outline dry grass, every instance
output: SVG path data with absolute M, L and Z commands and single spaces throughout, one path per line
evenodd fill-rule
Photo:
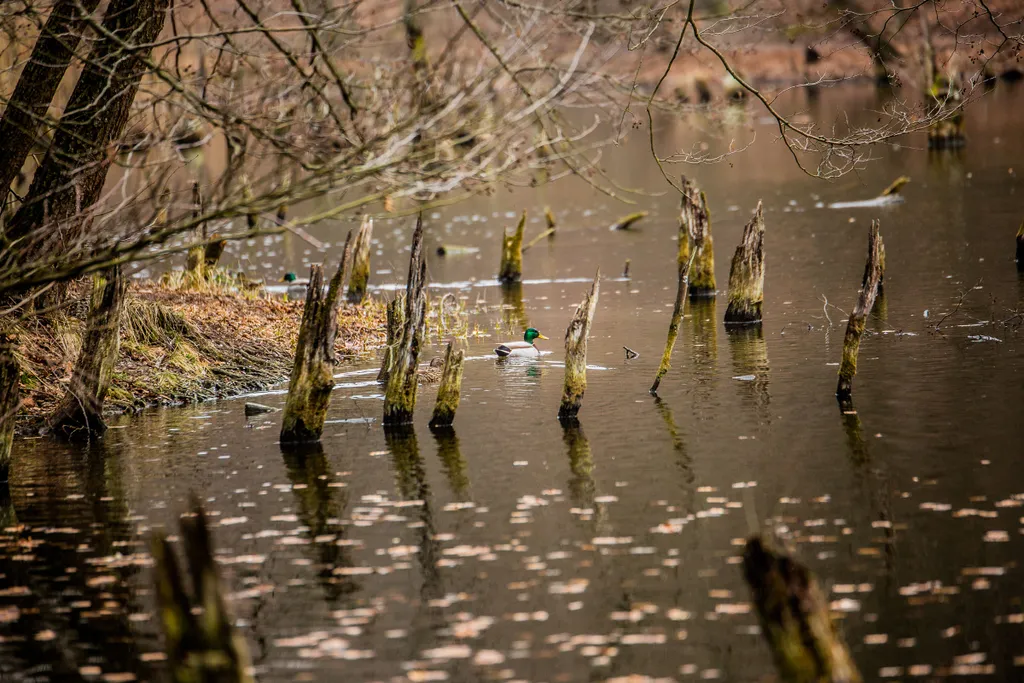
M 107 411 L 120 412 L 156 405 L 178 404 L 244 393 L 288 379 L 304 302 L 253 298 L 245 296 L 169 289 L 160 285 L 131 286 L 121 326 L 121 351 L 106 403 Z M 17 353 L 22 369 L 23 418 L 37 418 L 50 412 L 67 389 L 84 328 L 84 320 L 73 315 L 56 314 L 47 321 L 32 318 L 17 330 L 20 343 Z M 341 306 L 336 350 L 340 359 L 374 350 L 384 344 L 384 307 L 370 299 L 362 306 Z

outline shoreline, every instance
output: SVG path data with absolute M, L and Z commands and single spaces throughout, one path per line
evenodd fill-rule
M 181 406 L 265 390 L 289 379 L 304 302 L 170 289 L 153 283 L 131 284 L 122 316 L 118 359 L 104 406 L 104 414 L 132 414 L 156 406 Z M 17 355 L 21 370 L 21 402 L 17 418 L 17 435 L 35 435 L 66 391 L 78 353 L 85 324 L 85 306 L 72 306 L 45 319 L 30 318 L 17 329 Z M 360 306 L 342 304 L 338 309 L 338 331 L 334 354 L 338 362 L 380 348 L 385 342 L 385 310 L 382 304 L 372 299 Z

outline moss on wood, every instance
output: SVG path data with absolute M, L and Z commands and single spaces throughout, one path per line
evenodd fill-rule
M 519 282 L 522 277 L 522 261 L 523 241 L 526 219 L 526 212 L 524 211 L 521 216 L 514 233 L 509 235 L 507 229 L 503 231 L 501 260 L 499 267 L 498 280 L 504 284 Z
M 405 300 L 402 333 L 393 353 L 393 360 L 385 394 L 383 421 L 384 426 L 406 425 L 412 422 L 417 395 L 417 367 L 425 324 L 426 302 L 426 267 L 423 249 L 423 222 L 421 214 L 417 219 L 412 242 Z
M 352 273 L 349 282 L 347 297 L 348 302 L 352 304 L 362 304 L 367 295 L 370 271 L 373 222 L 371 217 L 367 216 L 363 220 L 359 230 L 356 235 L 353 248 Z
M 872 221 L 869 231 L 867 265 L 864 279 L 857 302 L 850 316 L 844 339 L 842 360 L 840 366 L 836 394 L 841 404 L 850 400 L 852 395 L 852 383 L 857 370 L 857 361 L 861 337 L 865 327 L 866 317 L 874 306 L 882 274 L 884 248 L 879 230 L 879 221 Z
M 611 225 L 611 230 L 626 230 L 630 229 L 632 225 L 649 215 L 649 211 L 642 211 L 638 212 L 635 212 L 622 217 Z
M 14 354 L 14 339 L 6 333 L 0 333 L 0 488 L 5 486 L 8 479 L 12 443 L 17 412 L 19 405 L 19 392 L 20 366 Z
M 430 426 L 435 427 L 446 427 L 452 425 L 460 402 L 464 354 L 462 350 L 454 350 L 453 345 L 450 341 L 447 346 L 441 378 Z
M 586 374 L 586 358 L 589 333 L 599 298 L 599 283 L 600 271 L 598 271 L 589 290 L 577 308 L 566 331 L 565 340 L 564 385 L 558 417 L 563 420 L 574 420 L 579 412 L 587 385 Z

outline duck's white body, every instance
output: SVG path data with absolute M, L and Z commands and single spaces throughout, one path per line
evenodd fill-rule
M 511 356 L 518 357 L 535 357 L 540 355 L 540 351 L 534 344 L 524 341 L 504 342 L 494 349 L 495 353 L 502 358 Z

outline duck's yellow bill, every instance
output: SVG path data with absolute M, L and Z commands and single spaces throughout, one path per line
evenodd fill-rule
M 539 334 L 539 332 L 537 338 L 540 339 L 544 340 L 548 340 L 549 338 L 542 334 Z

